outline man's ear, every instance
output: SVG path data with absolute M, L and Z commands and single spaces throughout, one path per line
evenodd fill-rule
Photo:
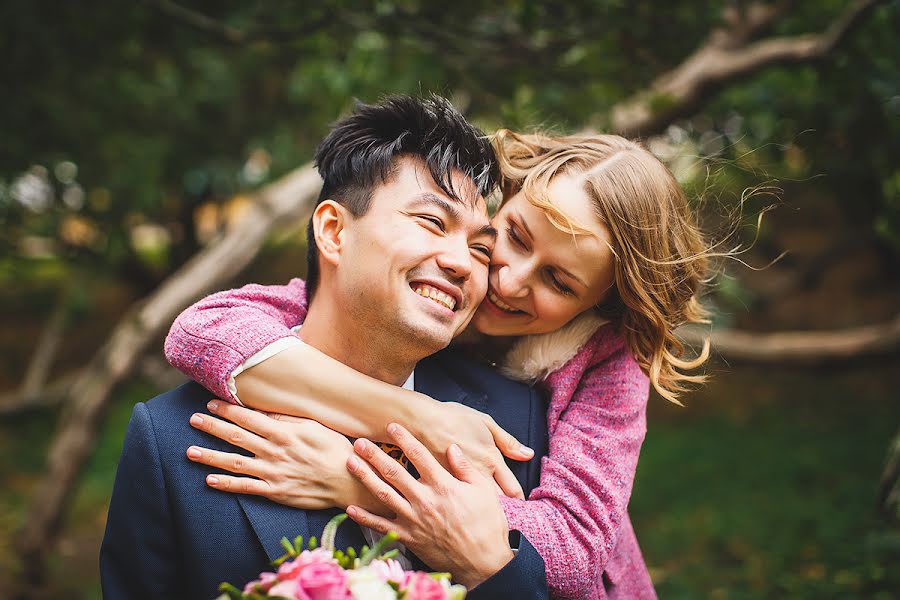
M 320 203 L 316 208 L 313 214 L 313 232 L 320 257 L 334 266 L 338 263 L 345 238 L 345 228 L 351 216 L 346 208 L 333 200 L 329 199 Z

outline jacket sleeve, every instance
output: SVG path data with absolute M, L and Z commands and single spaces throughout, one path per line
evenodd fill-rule
M 515 532 L 519 538 L 518 550 L 513 559 L 499 571 L 482 583 L 468 592 L 466 597 L 472 600 L 490 600 L 502 598 L 507 598 L 519 600 L 537 600 L 549 598 L 544 561 L 525 536 L 519 532 Z
M 548 585 L 555 598 L 582 598 L 596 587 L 615 546 L 620 523 L 625 519 L 640 449 L 646 430 L 646 407 L 650 382 L 624 348 L 619 349 L 583 371 L 569 402 L 555 423 L 547 423 L 551 432 L 548 455 L 541 460 L 540 485 L 531 492 L 527 500 L 501 498 L 511 529 L 520 530 L 531 542 L 546 562 Z
M 291 328 L 303 322 L 307 312 L 307 305 L 304 280 L 294 279 L 284 286 L 265 286 L 253 284 L 211 295 L 190 306 L 177 317 L 170 329 L 164 345 L 165 356 L 171 365 L 202 385 L 218 397 L 236 403 L 240 403 L 229 388 L 228 380 L 239 366 L 271 344 L 294 335 Z
M 181 578 L 174 558 L 177 554 L 174 530 L 158 448 L 147 406 L 140 402 L 135 406 L 127 431 L 111 498 L 105 532 L 100 553 L 100 569 L 103 598 L 143 599 L 180 597 Z

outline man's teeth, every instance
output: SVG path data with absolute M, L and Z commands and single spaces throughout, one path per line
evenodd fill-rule
M 434 287 L 424 284 L 417 284 L 413 289 L 418 294 L 441 304 L 450 310 L 454 310 L 456 305 L 456 301 L 453 297 Z
M 521 311 L 512 307 L 505 303 L 492 291 L 488 289 L 488 295 L 491 302 L 503 311 L 511 313 L 517 313 Z

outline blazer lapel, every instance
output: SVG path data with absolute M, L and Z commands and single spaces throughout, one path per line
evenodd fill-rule
M 285 550 L 281 545 L 280 540 L 285 537 L 292 541 L 297 535 L 303 535 L 304 541 L 308 540 L 311 530 L 306 511 L 292 508 L 277 504 L 262 497 L 250 495 L 237 495 L 236 497 L 262 546 L 270 562 L 285 554 Z M 322 535 L 320 530 L 316 535 Z

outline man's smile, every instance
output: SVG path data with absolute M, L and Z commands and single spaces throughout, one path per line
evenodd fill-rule
M 439 289 L 435 284 L 418 281 L 414 281 L 409 285 L 415 293 L 425 298 L 429 299 L 451 311 L 455 311 L 458 302 L 459 294 L 458 290 L 447 290 Z

